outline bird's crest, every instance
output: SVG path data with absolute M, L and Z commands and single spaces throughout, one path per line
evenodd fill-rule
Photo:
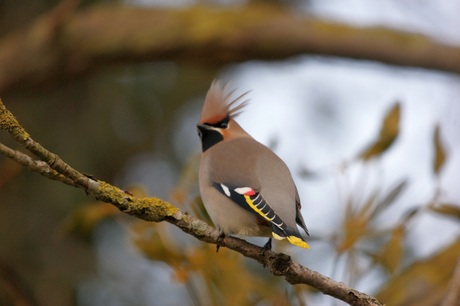
M 234 99 L 231 98 L 235 90 L 233 90 L 228 92 L 228 82 L 224 87 L 219 80 L 214 80 L 212 83 L 210 88 L 207 93 L 204 104 L 200 120 L 200 124 L 207 123 L 216 123 L 227 117 L 234 118 L 241 113 L 243 108 L 248 104 L 248 100 L 242 100 L 250 91 L 246 92 Z

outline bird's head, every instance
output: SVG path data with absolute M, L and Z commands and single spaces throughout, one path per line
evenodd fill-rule
M 249 101 L 242 99 L 247 95 L 248 91 L 236 98 L 232 99 L 232 95 L 234 91 L 227 92 L 227 86 L 222 87 L 219 81 L 214 80 L 210 88 L 207 93 L 203 107 L 199 123 L 197 125 L 198 134 L 202 143 L 202 151 L 204 152 L 216 144 L 222 141 L 226 141 L 241 137 L 250 137 L 239 125 L 234 119 L 239 114 Z

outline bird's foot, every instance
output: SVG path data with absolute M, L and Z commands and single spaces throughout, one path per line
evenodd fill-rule
M 263 256 L 267 250 L 271 250 L 272 246 L 272 238 L 269 238 L 269 239 L 266 244 L 262 247 L 259 253 L 259 256 Z
M 221 246 L 223 246 L 223 240 L 225 237 L 226 236 L 224 232 L 221 232 L 216 241 L 216 253 L 218 252 Z

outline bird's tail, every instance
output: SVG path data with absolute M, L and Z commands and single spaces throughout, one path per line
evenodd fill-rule
M 276 226 L 272 226 L 272 235 L 275 239 L 280 240 L 286 239 L 292 244 L 303 248 L 308 249 L 309 247 L 308 243 L 305 241 L 298 231 L 291 230 L 288 228 L 284 230 Z

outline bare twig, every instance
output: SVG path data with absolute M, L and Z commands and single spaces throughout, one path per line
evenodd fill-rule
M 21 152 L 13 150 L 0 143 L 0 153 L 18 162 L 28 169 L 39 173 L 46 177 L 51 178 L 82 189 L 97 199 L 114 205 L 126 213 L 145 220 L 157 222 L 166 221 L 178 227 L 185 232 L 204 242 L 216 244 L 219 234 L 217 230 L 206 223 L 194 217 L 181 212 L 178 208 L 169 203 L 157 198 L 138 198 L 130 195 L 118 188 L 102 181 L 90 178 L 71 167 L 55 154 L 50 152 L 33 140 L 16 119 L 6 108 L 0 100 L 0 128 L 6 131 L 20 144 L 42 161 L 38 161 L 33 159 Z M 383 305 L 376 299 L 366 294 L 350 288 L 345 285 L 292 261 L 291 257 L 285 254 L 266 251 L 262 257 L 260 253 L 260 247 L 234 237 L 224 237 L 222 245 L 238 252 L 247 257 L 252 258 L 270 269 L 271 273 L 277 276 L 284 276 L 287 281 L 292 284 L 304 284 L 312 286 L 325 294 L 329 295 L 353 305 Z
M 1 143 L 0 144 L 0 153 L 9 158 L 17 162 L 26 168 L 30 170 L 38 173 L 46 177 L 51 179 L 60 181 L 68 185 L 73 185 L 73 181 L 62 175 L 50 168 L 46 162 L 40 160 L 36 160 L 21 152 L 12 149 L 8 147 Z

